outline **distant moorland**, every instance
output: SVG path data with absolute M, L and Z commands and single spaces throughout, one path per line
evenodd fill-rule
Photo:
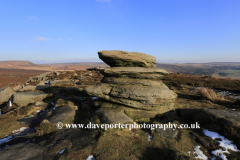
M 229 78 L 240 79 L 240 62 L 215 62 L 211 63 L 180 63 L 176 64 L 172 63 L 157 63 L 157 68 L 161 68 L 171 73 L 179 73 L 193 75 L 201 75 L 217 77 L 225 78 Z M 102 62 L 86 62 L 66 63 L 44 64 L 35 64 L 31 62 L 27 61 L 0 61 L 0 68 L 9 69 L 15 69 L 36 70 L 48 71 L 61 70 L 84 70 L 88 68 L 97 67 L 99 66 L 108 67 L 108 65 Z
M 186 74 L 193 75 L 201 75 L 217 77 L 226 78 L 231 78 L 240 79 L 240 62 L 216 62 L 212 63 L 191 63 L 177 64 L 157 63 L 157 67 L 160 68 L 164 69 L 169 72 Z

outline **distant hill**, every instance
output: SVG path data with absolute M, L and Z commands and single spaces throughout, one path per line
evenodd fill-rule
M 98 62 L 87 62 L 69 63 L 63 63 L 45 64 L 37 64 L 27 61 L 0 61 L 0 68 L 9 69 L 18 69 L 35 70 L 42 70 L 46 71 L 47 70 L 51 71 L 58 70 L 84 70 L 88 68 L 101 66 L 105 67 L 109 66 L 107 64 Z
M 201 75 L 217 77 L 228 78 L 233 78 L 240 79 L 240 63 L 238 62 L 214 62 L 210 63 L 189 63 L 173 64 L 161 63 L 157 63 L 157 67 L 160 68 L 164 69 L 169 72 L 186 74 L 193 75 Z
M 240 63 L 238 62 L 213 62 L 211 63 L 181 63 L 177 64 L 169 63 L 157 63 L 157 68 L 161 68 L 171 73 L 179 73 L 193 75 L 201 75 L 217 77 L 228 78 L 233 78 L 240 79 Z M 0 61 L 0 68 L 9 69 L 16 69 L 37 70 L 47 71 L 62 70 L 84 70 L 88 68 L 97 67 L 99 66 L 108 67 L 108 65 L 102 62 L 84 62 L 68 63 L 64 63 L 42 64 L 37 64 L 27 61 Z

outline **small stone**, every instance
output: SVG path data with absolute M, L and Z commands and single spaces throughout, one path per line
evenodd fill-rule
M 125 114 L 121 112 L 109 110 L 107 109 L 101 108 L 97 110 L 96 113 L 100 118 L 100 120 L 104 123 L 114 124 L 118 124 L 133 123 L 133 120 Z
M 155 131 L 155 133 L 159 134 L 164 137 L 172 138 L 176 138 L 179 132 L 179 130 L 177 129 L 169 128 L 165 128 L 165 131 L 164 128 L 156 128 Z

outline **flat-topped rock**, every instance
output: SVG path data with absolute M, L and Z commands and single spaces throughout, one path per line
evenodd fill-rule
M 115 50 L 107 51 L 108 50 L 103 50 L 98 52 L 99 58 L 102 60 L 111 67 L 122 67 L 120 66 L 129 67 L 143 67 L 152 68 L 156 68 L 156 58 L 150 55 L 148 55 L 144 53 L 135 52 L 131 52 Z

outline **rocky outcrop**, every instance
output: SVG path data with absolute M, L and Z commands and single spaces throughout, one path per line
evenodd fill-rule
M 173 103 L 177 95 L 167 87 L 161 80 L 164 76 L 168 74 L 165 70 L 154 68 L 155 61 L 156 59 L 152 56 L 141 53 L 134 52 L 114 51 L 100 51 L 98 53 L 100 58 L 109 65 L 112 67 L 106 69 L 103 73 L 104 77 L 101 83 L 94 85 L 86 87 L 85 90 L 90 96 L 103 98 L 105 100 L 101 102 L 95 103 L 95 105 L 101 108 L 108 108 L 112 109 L 121 108 L 128 115 L 133 118 L 150 118 L 154 117 L 158 114 L 165 113 L 175 108 Z M 122 66 L 126 65 L 126 67 Z
M 31 82 L 39 82 L 42 83 L 40 82 L 46 83 L 44 82 L 48 80 L 48 77 L 46 77 L 52 73 L 50 72 L 46 72 L 42 74 L 41 75 L 32 77 L 27 81 L 26 80 L 25 84 L 29 84 Z
M 135 52 L 131 52 L 114 50 L 110 51 L 104 50 L 98 52 L 99 58 L 102 60 L 111 67 L 143 67 L 156 68 L 156 58 L 150 55 L 145 54 L 143 53 Z
M 14 93 L 15 92 L 11 89 L 13 88 L 8 87 L 7 88 L 0 90 L 0 104 L 1 104 L 8 101 Z

